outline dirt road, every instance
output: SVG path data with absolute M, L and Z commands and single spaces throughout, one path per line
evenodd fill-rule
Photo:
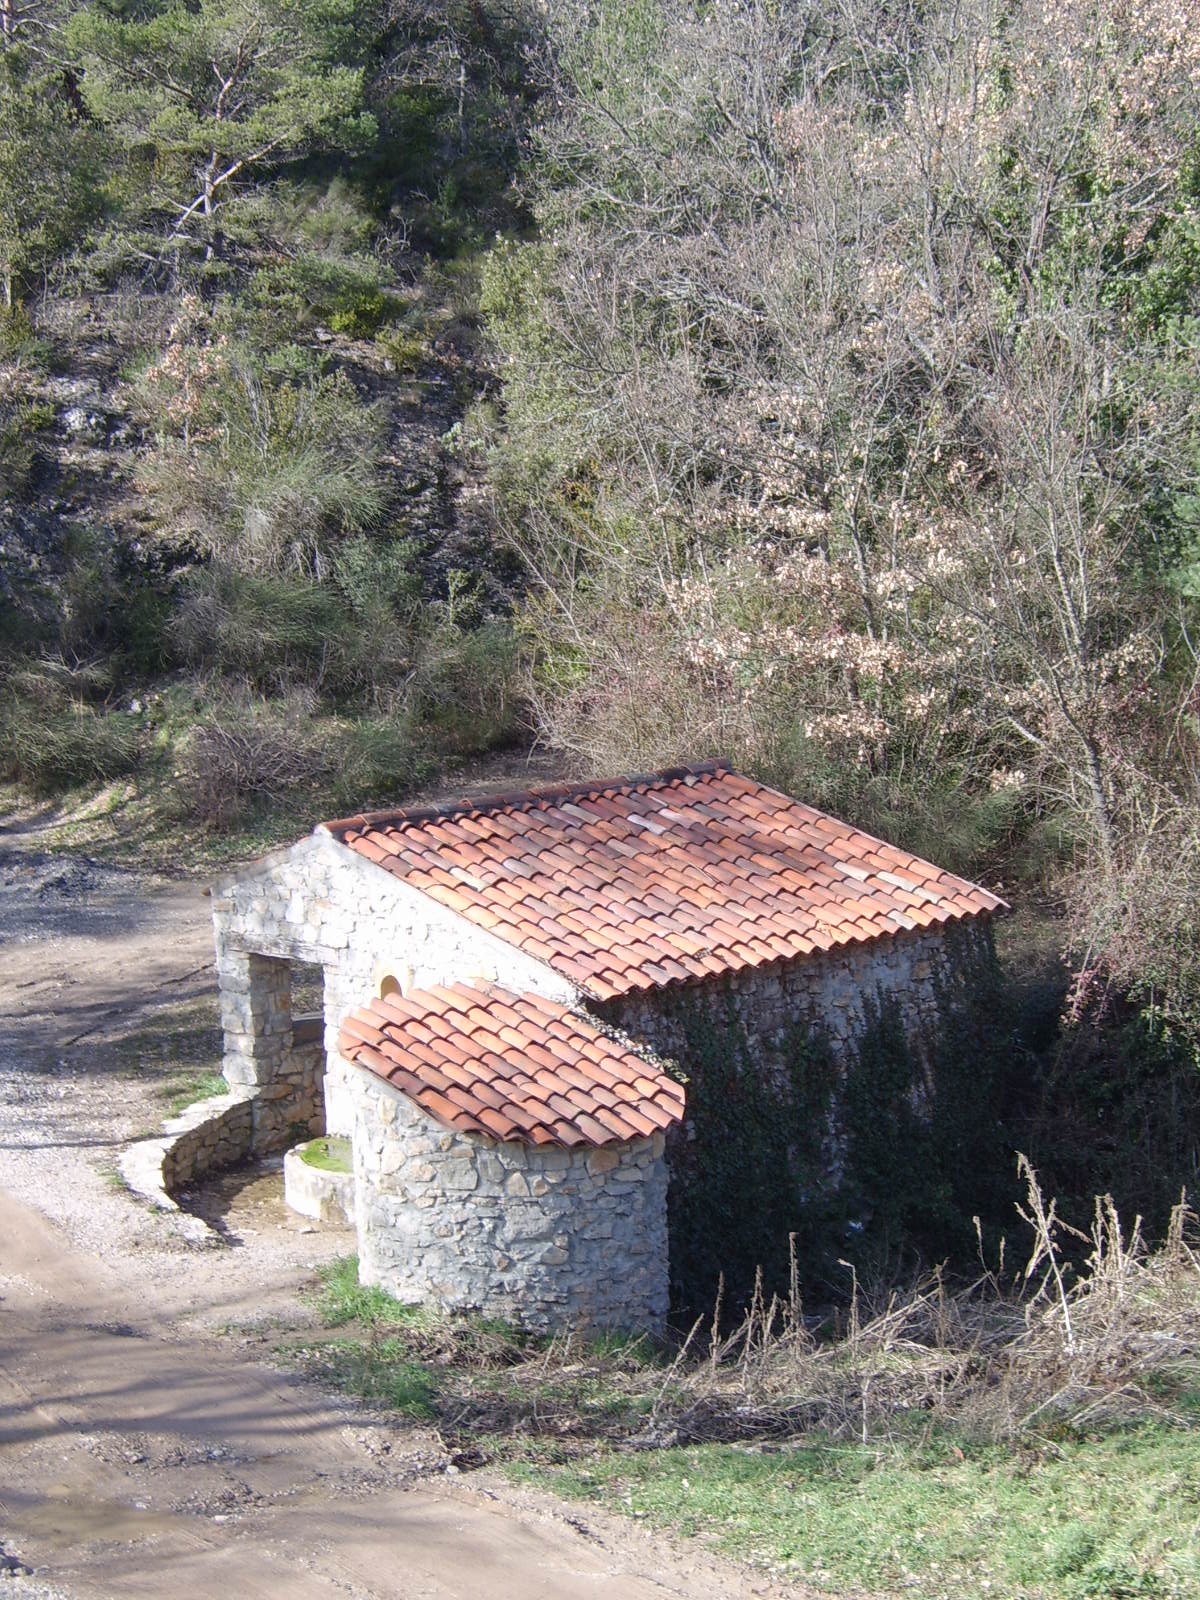
M 0 1590 L 17 1598 L 182 1596 L 190 1600 L 343 1597 L 416 1600 L 576 1600 L 702 1600 L 786 1591 L 726 1566 L 697 1545 L 669 1543 L 633 1524 L 564 1507 L 481 1474 L 448 1476 L 436 1440 L 356 1409 L 265 1363 L 237 1329 L 300 1325 L 311 1315 L 298 1298 L 317 1261 L 346 1251 L 347 1237 L 312 1231 L 273 1202 L 226 1207 L 224 1245 L 198 1248 L 161 1215 L 136 1204 L 105 1176 L 118 1149 L 161 1117 L 152 1075 L 132 1074 L 120 1042 L 141 1025 L 212 994 L 207 905 L 196 885 L 150 881 L 87 862 L 51 860 L 0 836 Z
M 515 1510 L 461 1484 L 452 1491 L 406 1486 L 405 1436 L 368 1421 L 376 1436 L 365 1443 L 363 1420 L 290 1378 L 242 1357 L 209 1338 L 173 1334 L 122 1295 L 39 1214 L 0 1195 L 4 1267 L 0 1344 L 0 1494 L 9 1552 L 73 1596 L 290 1597 L 396 1597 L 405 1600 L 516 1600 L 587 1595 L 603 1600 L 663 1600 L 663 1596 L 713 1595 L 713 1572 L 688 1574 L 677 1557 L 639 1542 L 620 1551 L 602 1537 L 586 1537 L 560 1518 Z

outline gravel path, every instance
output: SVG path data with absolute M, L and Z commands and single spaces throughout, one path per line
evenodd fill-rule
M 244 1219 L 256 1238 L 256 1262 L 235 1247 L 205 1262 L 170 1217 L 131 1202 L 114 1178 L 116 1156 L 130 1140 L 154 1132 L 166 1112 L 161 1086 L 189 1070 L 177 1057 L 179 1016 L 215 1028 L 215 981 L 207 900 L 198 884 L 148 879 L 81 858 L 48 856 L 14 847 L 0 837 L 0 1188 L 58 1222 L 91 1258 L 127 1264 L 132 1255 L 148 1278 L 177 1285 L 180 1312 L 256 1282 L 305 1269 L 337 1249 L 281 1207 L 243 1219 L 234 1206 L 230 1244 L 245 1244 L 239 1225 Z M 176 1271 L 181 1255 L 190 1261 L 187 1273 Z

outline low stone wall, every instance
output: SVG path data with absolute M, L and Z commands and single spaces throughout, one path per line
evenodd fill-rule
M 230 1094 L 198 1102 L 163 1126 L 167 1144 L 161 1164 L 164 1189 L 170 1194 L 187 1187 L 209 1171 L 226 1167 L 246 1158 L 251 1150 L 253 1106 L 243 1093 L 235 1091 Z
M 444 1129 L 389 1085 L 360 1068 L 345 1068 L 355 1111 L 354 1162 L 360 1280 L 379 1285 L 404 1302 L 433 1303 L 449 1310 L 482 1312 L 535 1331 L 580 1328 L 662 1332 L 668 1305 L 666 1202 L 667 1175 L 662 1134 L 620 1145 L 580 1151 L 493 1141 Z
M 263 1099 L 264 1087 L 253 1083 L 232 1082 L 228 1094 L 198 1100 L 164 1123 L 161 1136 L 138 1142 L 124 1152 L 117 1165 L 129 1189 L 165 1210 L 178 1210 L 173 1195 L 210 1172 L 283 1147 L 297 1128 L 323 1132 L 322 1111 L 320 1095 L 324 1061 L 324 1030 L 322 1017 L 289 1019 L 289 1032 L 280 1055 L 286 1092 Z M 283 1120 L 286 1113 L 293 1113 L 293 1121 Z
M 118 1168 L 127 1186 L 135 1193 L 166 1211 L 179 1211 L 174 1195 L 209 1171 L 236 1163 L 251 1154 L 253 1122 L 253 1103 L 244 1090 L 233 1090 L 229 1094 L 198 1101 L 164 1124 L 162 1136 L 132 1144 L 119 1159 Z M 207 1235 L 209 1231 L 199 1218 L 189 1218 L 197 1233 Z

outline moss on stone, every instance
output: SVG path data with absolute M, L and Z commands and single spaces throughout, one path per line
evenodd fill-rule
M 307 1165 L 321 1170 L 342 1173 L 352 1172 L 351 1142 L 348 1138 L 333 1136 L 320 1136 L 310 1141 L 300 1152 L 301 1158 Z

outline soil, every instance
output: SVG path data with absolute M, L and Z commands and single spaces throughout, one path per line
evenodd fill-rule
M 357 1407 L 269 1360 L 275 1342 L 311 1326 L 315 1266 L 354 1248 L 351 1231 L 317 1227 L 285 1210 L 279 1162 L 221 1175 L 200 1187 L 187 1203 L 218 1231 L 198 1245 L 175 1218 L 137 1203 L 114 1179 L 116 1156 L 130 1139 L 155 1131 L 164 1111 L 162 1085 L 193 1065 L 216 1014 L 210 924 L 203 887 L 39 851 L 36 828 L 0 828 L 0 1592 L 21 1600 L 187 1595 L 188 1600 L 331 1597 L 519 1600 L 654 1600 L 799 1594 L 773 1578 L 726 1565 L 697 1541 L 675 1542 L 616 1516 L 570 1508 L 488 1472 L 459 1473 L 436 1435 Z

